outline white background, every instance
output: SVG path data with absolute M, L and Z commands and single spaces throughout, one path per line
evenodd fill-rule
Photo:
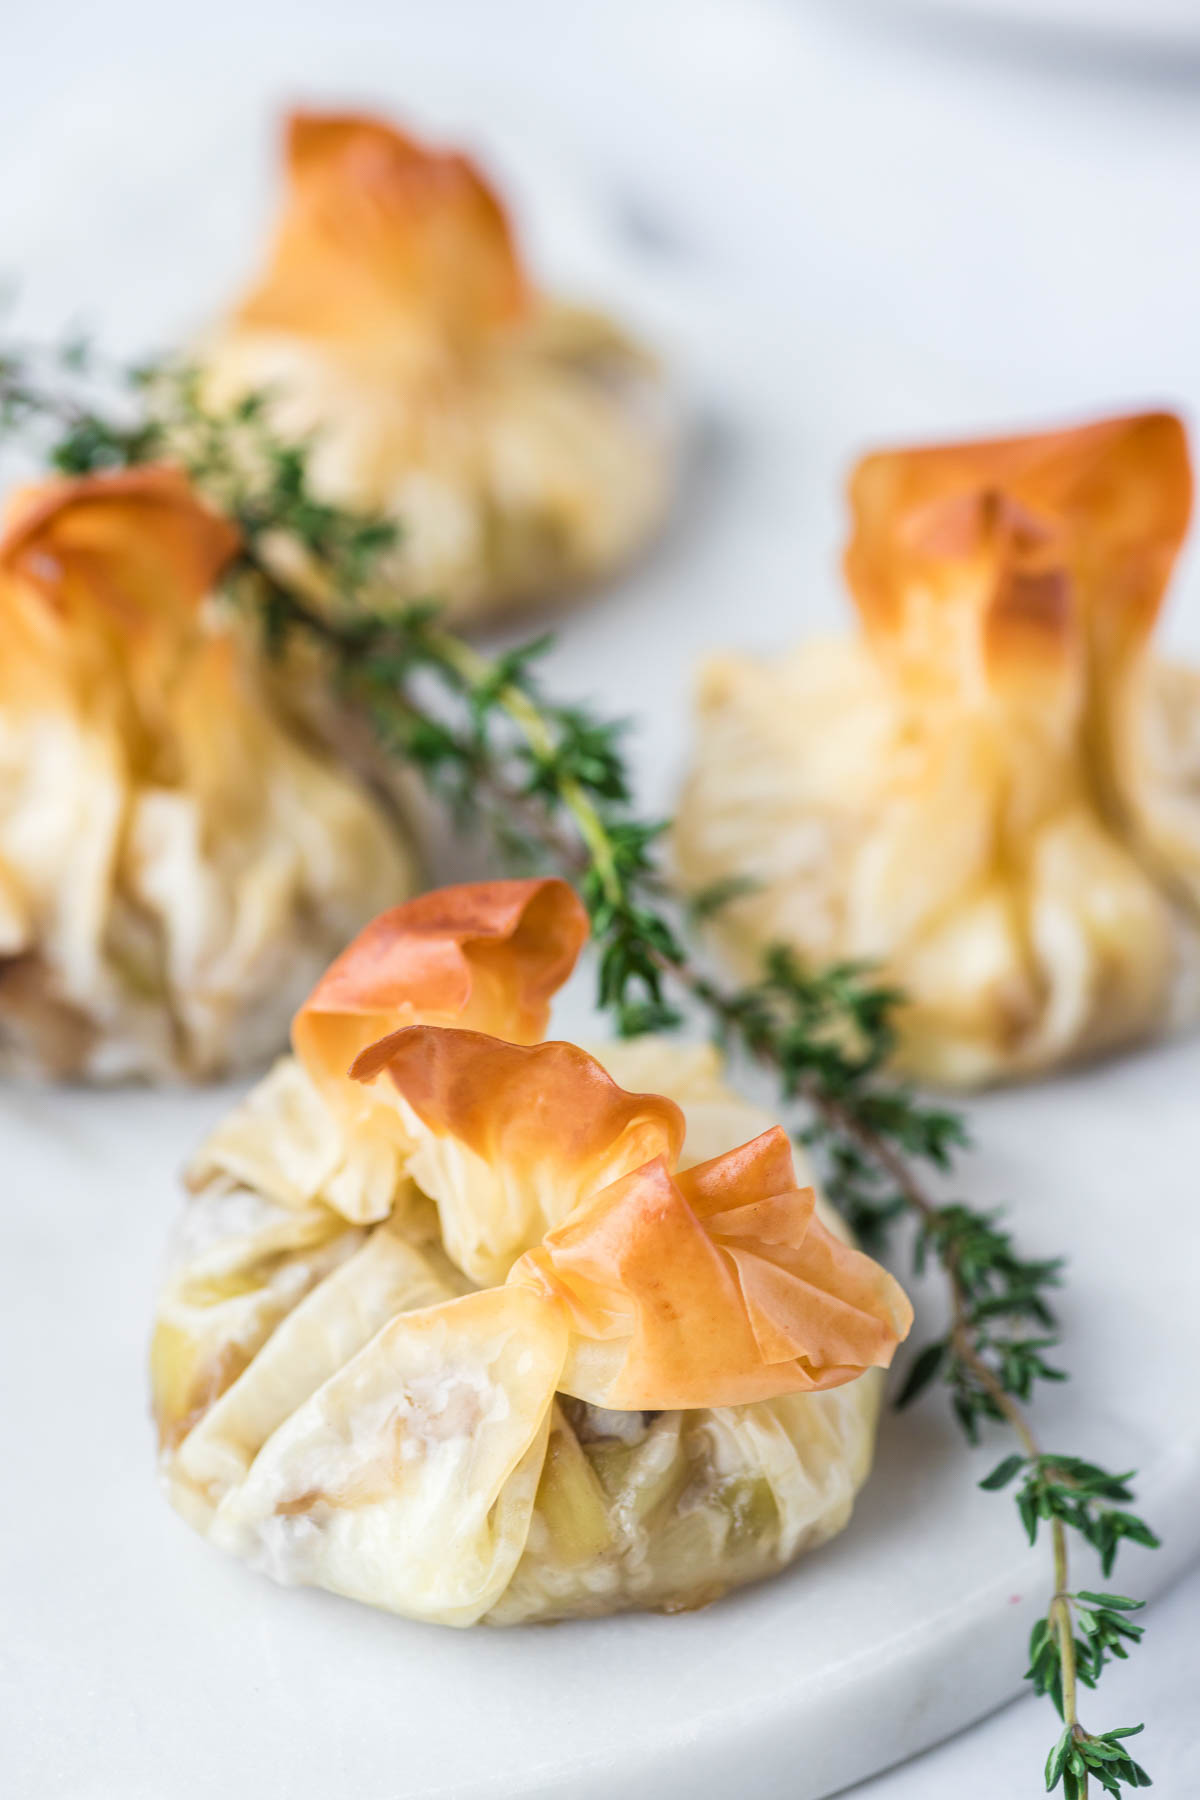
M 839 526 L 835 485 L 846 456 L 871 437 L 962 430 L 1166 400 L 1196 415 L 1200 384 L 1200 31 L 1189 41 L 1181 7 L 1098 5 L 1108 30 L 1087 38 L 956 25 L 952 2 L 913 11 L 887 0 L 766 4 L 766 0 L 559 0 L 555 3 L 359 0 L 166 7 L 127 0 L 15 10 L 3 19 L 0 211 L 29 266 L 27 306 L 57 317 L 69 275 L 82 313 L 128 339 L 202 313 L 228 277 L 220 267 L 210 292 L 183 293 L 179 269 L 155 261 L 162 183 L 149 178 L 160 156 L 179 153 L 164 122 L 181 91 L 218 121 L 248 97 L 383 98 L 417 105 L 426 82 L 463 114 L 510 115 L 584 180 L 666 290 L 696 293 L 759 368 L 764 340 L 787 367 L 788 416 L 766 386 L 757 423 L 730 445 L 718 431 L 696 476 L 706 511 L 666 567 L 676 584 L 707 558 L 695 595 L 708 641 L 772 642 L 791 595 L 797 626 L 838 612 L 829 571 Z M 1147 1719 L 1146 1759 L 1166 1800 L 1194 1792 L 1200 1737 L 1200 1577 L 1153 1607 L 1145 1650 L 1106 1678 L 1098 1714 L 1108 1723 Z M 1003 1800 L 1034 1793 L 1052 1726 L 1046 1707 L 1022 1701 L 945 1747 L 856 1791 L 866 1800 Z M 178 201 L 215 254 L 236 252 L 246 211 L 218 158 L 219 182 L 181 165 Z M 665 800 L 678 763 L 678 725 L 649 719 L 642 770 L 649 799 Z M 81 256 L 79 233 L 58 229 L 65 183 L 97 181 L 96 228 Z M 1200 647 L 1197 593 L 1186 571 L 1166 631 L 1178 643 Z M 579 616 L 562 668 L 577 668 L 610 625 L 600 605 Z M 651 569 L 635 594 L 612 601 L 627 630 L 664 575 Z M 759 533 L 722 533 L 726 513 L 758 508 Z M 1158 36 L 1125 29 L 1137 11 L 1175 16 Z M 86 1793 L 110 1800 L 98 1770 Z M 688 375 L 701 355 L 691 334 Z

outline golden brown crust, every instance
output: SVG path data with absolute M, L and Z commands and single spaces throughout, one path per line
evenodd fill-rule
M 72 626 L 117 628 L 134 639 L 187 619 L 240 547 L 235 526 L 203 505 L 181 473 L 168 467 L 149 466 L 52 482 L 20 493 L 0 544 L 0 588 L 11 605 L 15 597 L 12 581 L 37 594 L 50 611 Z
M 816 1217 L 813 1189 L 796 1187 L 790 1144 L 779 1127 L 715 1160 L 676 1175 L 685 1127 L 679 1108 L 661 1096 L 625 1093 L 588 1054 L 568 1043 L 515 1046 L 472 1031 L 418 1027 L 396 1033 L 357 1059 L 354 1074 L 373 1081 L 383 1070 L 427 1131 L 460 1144 L 487 1165 L 503 1190 L 550 1196 L 541 1209 L 553 1228 L 510 1270 L 509 1281 L 530 1286 L 567 1309 L 573 1344 L 562 1386 L 576 1397 L 622 1410 L 721 1406 L 841 1385 L 873 1366 L 886 1366 L 912 1318 L 903 1293 L 885 1271 L 832 1236 Z
M 414 319 L 458 342 L 518 323 L 533 302 L 504 206 L 474 163 L 459 153 L 433 150 L 381 120 L 366 115 L 295 112 L 286 125 L 287 198 L 267 269 L 235 315 L 240 325 L 357 343 L 391 335 L 405 318 Z
M 361 1049 L 378 1039 L 380 1021 L 394 1023 L 431 1015 L 510 1035 L 516 1042 L 536 1039 L 545 1029 L 551 997 L 569 976 L 589 933 L 584 907 L 567 883 L 555 877 L 473 883 L 433 890 L 376 917 L 330 966 L 297 1016 L 296 1035 L 308 1045 L 318 1022 L 337 1017 L 369 1020 Z
M 561 1198 L 560 1215 L 571 1209 L 571 1197 L 594 1191 L 658 1155 L 677 1161 L 686 1129 L 681 1108 L 661 1095 L 628 1093 L 583 1049 L 564 1041 L 522 1046 L 471 1030 L 416 1026 L 393 1034 L 358 1057 L 351 1072 L 356 1080 L 369 1081 L 385 1069 L 392 1084 L 435 1137 L 452 1137 L 492 1167 L 531 1187 L 551 1184 Z
M 232 643 L 202 631 L 200 606 L 240 547 L 235 527 L 202 504 L 181 472 L 165 467 L 145 467 L 42 484 L 18 494 L 0 545 L 0 619 L 3 631 L 0 688 L 6 707 L 67 706 L 115 728 L 131 766 L 151 762 L 168 738 L 183 755 L 173 724 L 179 709 L 228 691 L 233 670 Z M 194 742 L 203 748 L 212 734 L 201 734 Z
M 1085 640 L 1106 669 L 1120 664 L 1145 643 L 1190 519 L 1192 480 L 1184 426 L 1172 413 L 1147 413 L 1059 431 L 972 443 L 875 453 L 857 464 L 848 485 L 853 525 L 844 568 L 866 629 L 881 653 L 919 660 L 936 653 L 936 640 L 950 631 L 943 616 L 948 606 L 976 608 L 984 665 L 990 673 L 1071 659 Z
M 899 1287 L 883 1269 L 833 1236 L 816 1216 L 814 1190 L 797 1188 L 787 1136 L 778 1126 L 752 1142 L 680 1175 L 658 1158 L 600 1192 L 523 1259 L 512 1279 L 533 1278 L 566 1303 L 575 1332 L 600 1344 L 610 1354 L 598 1358 L 591 1346 L 568 1367 L 562 1386 L 579 1397 L 619 1409 L 725 1406 L 843 1385 L 873 1366 L 886 1367 L 911 1324 L 911 1308 Z
M 352 1064 L 367 1048 L 399 1028 L 429 1019 L 483 1030 L 524 1043 L 544 1035 L 551 997 L 569 976 L 588 935 L 587 913 L 569 885 L 558 879 L 528 879 L 466 884 L 435 890 L 377 916 L 332 964 L 294 1020 L 292 1044 L 311 1077 L 339 1109 L 360 1117 L 371 1100 L 348 1076 Z

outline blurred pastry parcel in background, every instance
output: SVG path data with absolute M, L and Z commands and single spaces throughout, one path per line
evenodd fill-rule
M 377 802 L 275 708 L 229 616 L 211 597 L 239 548 L 236 529 L 202 505 L 177 471 L 151 467 L 48 484 L 18 496 L 0 547 L 0 1068 L 79 1078 L 200 1078 L 260 1063 L 284 1043 L 291 1012 L 329 958 L 371 913 L 414 887 L 412 856 Z
M 851 477 L 852 532 L 844 566 L 861 627 L 854 638 L 805 644 L 782 660 L 714 657 L 701 676 L 696 754 L 680 810 L 675 846 L 679 870 L 690 889 L 741 876 L 748 889 L 716 914 L 718 941 L 743 968 L 779 941 L 818 965 L 841 957 L 879 960 L 907 994 L 898 1062 L 933 1082 L 972 1084 L 1022 1076 L 1146 1038 L 1196 1014 L 1200 911 L 1200 674 L 1155 657 L 1150 634 L 1190 517 L 1192 479 L 1184 427 L 1173 415 L 1149 414 L 1029 437 L 868 455 Z
M 475 165 L 461 154 L 431 149 L 386 123 L 365 116 L 300 112 L 290 116 L 286 133 L 287 186 L 282 215 L 262 276 L 199 351 L 206 403 L 220 411 L 255 391 L 269 394 L 268 423 L 283 440 L 312 439 L 311 476 L 320 499 L 397 518 L 401 534 L 385 582 L 387 604 L 434 596 L 459 622 L 558 593 L 608 574 L 640 550 L 663 518 L 674 479 L 674 424 L 660 372 L 649 353 L 603 315 L 547 300 L 528 277 L 503 203 Z

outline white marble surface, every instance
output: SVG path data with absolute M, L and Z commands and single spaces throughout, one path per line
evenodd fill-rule
M 573 241 L 554 194 L 586 188 L 641 260 L 628 297 L 672 343 L 709 428 L 680 527 L 649 566 L 564 631 L 553 679 L 644 715 L 638 767 L 649 802 L 665 803 L 684 751 L 688 665 L 707 643 L 770 643 L 836 614 L 837 479 L 847 457 L 870 438 L 1024 421 L 1164 398 L 1194 410 L 1200 390 L 1199 78 L 1184 58 L 1134 67 L 912 26 L 902 5 L 693 0 L 297 4 L 214 1 L 200 13 L 113 0 L 5 20 L 6 106 L 0 121 L 0 245 L 27 273 L 26 309 L 49 323 L 73 309 L 135 346 L 202 316 L 247 251 L 265 184 L 263 107 L 276 96 L 363 97 L 479 121 L 520 173 L 530 144 L 555 147 L 536 179 L 554 227 L 533 239 L 564 275 L 611 275 L 588 230 Z M 118 1117 L 88 1101 L 4 1102 L 5 1189 L 21 1189 L 3 1224 L 13 1428 L 23 1479 L 7 1486 L 4 1578 L 12 1609 L 0 1684 L 18 1794 L 49 1800 L 182 1800 L 203 1792 L 261 1796 L 591 1793 L 591 1777 L 520 1760 L 519 1690 L 495 1639 L 428 1638 L 305 1596 L 282 1596 L 215 1560 L 160 1509 L 144 1475 L 138 1368 L 168 1167 L 215 1097 Z M 908 1431 L 890 1430 L 858 1531 L 788 1585 L 691 1620 L 599 1628 L 606 1669 L 596 1672 L 566 1634 L 533 1634 L 511 1654 L 551 1699 L 536 1729 L 559 1708 L 577 1734 L 599 1716 L 595 1780 L 698 1800 L 744 1743 L 743 1791 L 798 1800 L 837 1779 L 834 1731 L 788 1744 L 789 1712 L 813 1711 L 811 1607 L 845 1633 L 845 1653 L 877 1636 L 879 1706 L 905 1689 L 904 1608 L 917 1623 L 906 1659 L 941 1675 L 917 1707 L 873 1725 L 874 1687 L 833 1694 L 847 1777 L 884 1730 L 896 1754 L 1007 1693 L 1040 1564 L 1015 1559 L 1002 1503 L 976 1496 L 953 1439 L 928 1407 Z M 1067 1319 L 1080 1379 L 1054 1414 L 1080 1448 L 1133 1441 L 1169 1550 L 1131 1565 L 1135 1584 L 1180 1572 L 1196 1523 L 1194 1335 L 1197 1050 L 1183 1045 L 1083 1079 L 979 1106 L 980 1188 L 1012 1202 L 1028 1241 L 1077 1255 Z M 1145 1755 L 1165 1796 L 1189 1793 L 1200 1671 L 1195 1576 L 1152 1610 L 1147 1648 L 1103 1684 L 1103 1721 L 1148 1720 Z M 858 1792 L 879 1800 L 1032 1794 L 1053 1721 L 1025 1701 Z M 468 1657 L 513 1760 L 480 1790 L 468 1768 L 483 1705 L 470 1709 L 439 1788 L 413 1735 L 426 1713 L 414 1682 L 451 1681 Z M 305 1786 L 273 1764 L 254 1720 L 311 1741 Z M 1185 570 L 1167 632 L 1200 650 L 1200 596 Z M 773 1720 L 755 1722 L 740 1671 L 750 1657 L 770 1690 Z M 397 1719 L 381 1737 L 375 1687 L 383 1659 L 396 1674 Z M 67 1240 L 94 1260 L 95 1281 L 56 1275 Z M 993 1573 L 1012 1570 L 1020 1601 L 1005 1624 Z M 1120 1338 L 1098 1322 L 1099 1305 L 1126 1302 Z M 680 1732 L 664 1736 L 653 1702 L 678 1708 Z M 618 647 L 636 632 L 640 651 L 632 669 Z M 897 1497 L 914 1513 L 897 1536 Z M 1141 1235 L 1120 1237 L 1131 1206 Z

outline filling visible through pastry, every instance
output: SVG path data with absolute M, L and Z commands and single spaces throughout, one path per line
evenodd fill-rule
M 381 601 L 436 597 L 456 620 L 473 618 L 602 578 L 641 549 L 663 517 L 673 484 L 674 422 L 661 376 L 650 353 L 602 315 L 550 301 L 537 290 L 524 267 L 504 205 L 477 167 L 461 154 L 434 150 L 377 118 L 297 112 L 286 125 L 286 200 L 263 274 L 198 351 L 207 403 L 222 411 L 251 393 L 265 393 L 270 426 L 286 440 L 311 440 L 313 488 L 330 502 L 395 516 L 401 532 L 381 587 Z
M 747 889 L 717 915 L 716 938 L 739 968 L 754 968 L 770 944 L 788 944 L 814 965 L 845 958 L 876 961 L 906 994 L 898 1059 L 906 1070 L 937 1083 L 979 1084 L 1033 1073 L 1142 1040 L 1196 1015 L 1200 910 L 1200 675 L 1158 660 L 1150 636 L 1190 515 L 1192 480 L 1185 434 L 1176 417 L 1152 414 L 1030 437 L 869 455 L 851 478 L 852 531 L 844 566 L 860 624 L 854 638 L 811 642 L 771 662 L 730 655 L 712 658 L 701 675 L 696 746 L 674 836 L 677 867 L 689 890 L 740 876 Z
M 850 1245 L 844 1226 L 798 1179 L 787 1135 L 724 1085 L 715 1053 L 648 1040 L 593 1054 L 544 1037 L 550 1002 L 588 934 L 583 908 L 563 882 L 526 880 L 443 890 L 384 913 L 336 962 L 296 1017 L 294 1050 L 194 1158 L 173 1268 L 159 1302 L 150 1362 L 163 1477 L 171 1501 L 203 1535 L 284 1583 L 310 1583 L 413 1618 L 461 1626 L 700 1605 L 734 1586 L 772 1573 L 843 1527 L 870 1465 L 882 1370 L 911 1324 L 911 1307 L 892 1277 Z

